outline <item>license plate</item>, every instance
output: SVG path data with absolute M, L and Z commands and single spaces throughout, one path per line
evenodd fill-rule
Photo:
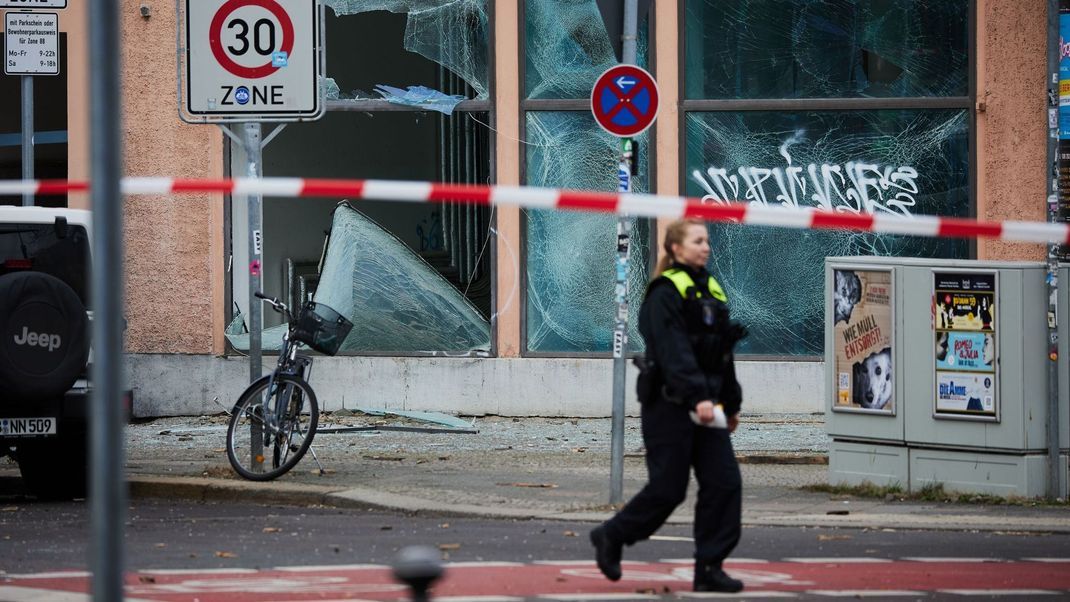
M 40 418 L 0 418 L 0 435 L 5 436 L 31 436 L 52 435 L 56 435 L 56 419 L 51 417 L 42 417 Z

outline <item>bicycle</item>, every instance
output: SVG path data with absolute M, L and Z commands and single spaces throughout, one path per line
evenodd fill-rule
M 256 291 L 255 296 L 270 304 L 275 311 L 284 314 L 288 323 L 276 367 L 271 373 L 256 380 L 247 387 L 233 407 L 227 431 L 226 450 L 231 465 L 239 475 L 249 480 L 264 481 L 275 479 L 293 468 L 310 448 L 318 426 L 319 408 L 315 393 L 307 381 L 311 373 L 312 357 L 296 353 L 301 343 L 326 355 L 335 355 L 352 327 L 349 320 L 328 306 L 311 301 L 306 303 L 296 320 L 287 305 Z

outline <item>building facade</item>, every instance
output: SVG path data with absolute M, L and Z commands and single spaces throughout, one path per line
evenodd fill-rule
M 639 21 L 638 62 L 657 78 L 661 100 L 656 125 L 638 137 L 637 191 L 841 211 L 1044 221 L 1045 215 L 1047 4 L 1038 0 L 1010 3 L 993 0 L 680 0 L 650 3 Z M 313 295 L 347 314 L 356 324 L 339 357 L 318 359 L 313 382 L 324 406 L 430 409 L 472 414 L 609 415 L 617 217 L 570 212 L 328 199 L 267 197 L 263 209 L 263 290 L 298 302 Z M 264 147 L 264 176 L 385 179 L 615 190 L 619 145 L 591 117 L 588 100 L 595 77 L 618 61 L 613 2 L 548 0 L 430 2 L 426 0 L 324 0 L 326 114 L 319 121 L 288 124 Z M 246 199 L 216 194 L 129 197 L 124 200 L 128 369 L 139 416 L 215 412 L 231 404 L 248 380 Z M 739 352 L 746 407 L 754 411 L 819 412 L 823 407 L 823 257 L 853 255 L 1036 260 L 1044 255 L 1039 245 L 715 225 L 712 269 L 726 289 L 735 314 L 752 332 Z M 214 179 L 246 173 L 243 152 L 217 125 L 183 123 L 175 36 L 182 19 L 173 2 L 122 1 L 124 159 L 126 175 Z M 35 78 L 36 129 L 40 129 L 35 175 L 85 180 L 89 172 L 88 79 L 97 57 L 87 57 L 86 7 L 72 0 L 60 13 L 61 74 Z M 634 320 L 664 223 L 634 219 L 630 282 L 632 352 L 643 349 Z M 18 77 L 4 75 L 0 167 L 6 179 L 19 178 Z M 270 312 L 265 318 L 264 348 L 278 342 L 282 327 Z M 88 208 L 84 194 L 36 201 Z

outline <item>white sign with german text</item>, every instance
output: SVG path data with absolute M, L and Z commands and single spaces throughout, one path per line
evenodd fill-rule
M 52 13 L 7 12 L 5 16 L 5 50 L 4 73 L 8 75 L 55 75 L 59 73 L 60 66 L 59 51 L 59 31 L 58 14 Z

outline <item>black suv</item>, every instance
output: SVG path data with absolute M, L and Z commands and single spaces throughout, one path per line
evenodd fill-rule
M 0 207 L 0 456 L 11 453 L 18 463 L 27 488 L 39 498 L 62 499 L 85 496 L 88 470 L 87 423 L 89 396 L 90 323 L 89 300 L 90 246 L 90 215 L 88 211 L 31 207 Z

